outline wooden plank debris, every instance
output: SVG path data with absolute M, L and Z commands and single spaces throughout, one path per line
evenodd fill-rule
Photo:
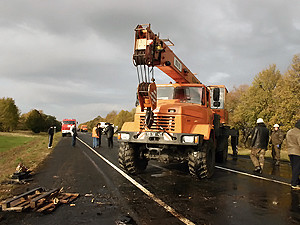
M 71 202 L 76 199 L 80 195 L 77 193 L 63 193 L 61 188 L 57 188 L 47 191 L 43 188 L 39 187 L 22 194 L 6 200 L 1 203 L 2 211 L 15 211 L 19 212 L 29 210 L 40 212 L 52 212 L 55 208 L 61 204 L 67 204 Z

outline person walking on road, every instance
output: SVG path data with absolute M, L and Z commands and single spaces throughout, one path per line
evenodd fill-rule
M 72 146 L 75 147 L 76 143 L 77 132 L 76 127 L 74 124 L 71 128 L 72 143 Z
M 114 129 L 110 123 L 109 122 L 107 128 L 106 126 L 106 130 L 105 132 L 107 136 L 108 143 L 108 147 L 111 148 L 113 148 L 113 141 Z
M 283 132 L 279 129 L 279 125 L 277 124 L 273 125 L 274 129 L 271 135 L 270 142 L 270 143 L 272 146 L 272 155 L 273 161 L 275 165 L 275 166 L 279 166 L 280 162 L 280 153 L 281 147 L 284 137 L 284 136 Z
M 97 125 L 97 130 L 96 130 L 98 138 L 97 146 L 100 147 L 101 145 L 101 140 L 102 132 L 103 128 L 102 130 L 101 125 L 99 122 Z
M 93 148 L 96 148 L 98 145 L 98 140 L 99 136 L 97 134 L 97 124 L 94 128 L 93 126 L 92 132 L 93 146 Z
M 257 118 L 257 125 L 254 129 L 251 136 L 252 138 L 251 147 L 252 147 L 250 155 L 252 162 L 255 167 L 254 172 L 262 173 L 264 165 L 264 160 L 265 152 L 267 149 L 268 144 L 269 140 L 269 131 L 264 123 L 263 119 L 259 118 L 258 120 Z
M 238 151 L 238 145 L 239 135 L 239 131 L 238 129 L 234 129 L 234 128 L 230 130 L 231 136 L 231 143 L 233 154 L 233 159 L 235 160 L 237 159 Z
M 300 181 L 299 177 L 300 173 L 300 121 L 299 119 L 296 123 L 294 128 L 288 131 L 286 137 L 288 153 L 290 160 L 292 168 L 292 174 L 291 185 L 292 189 L 295 189 L 300 190 Z
M 52 148 L 53 139 L 54 133 L 54 126 L 51 126 L 48 130 L 49 137 L 49 141 L 48 148 Z

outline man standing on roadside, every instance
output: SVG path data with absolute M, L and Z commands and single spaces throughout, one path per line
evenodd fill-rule
M 51 126 L 48 130 L 49 137 L 49 141 L 48 148 L 52 148 L 53 139 L 54 133 L 54 126 Z
M 237 160 L 238 148 L 239 132 L 239 130 L 234 128 L 232 129 L 230 129 L 231 137 L 231 143 L 233 154 L 233 159 L 236 160 Z
M 279 125 L 277 124 L 273 125 L 274 129 L 271 135 L 271 138 L 270 143 L 272 146 L 272 155 L 273 161 L 275 165 L 275 166 L 279 166 L 280 162 L 280 153 L 281 147 L 284 137 L 284 136 L 283 132 L 279 129 Z
M 269 131 L 264 123 L 263 119 L 259 118 L 258 120 L 257 118 L 257 125 L 254 129 L 251 136 L 252 136 L 252 140 L 251 145 L 252 149 L 251 150 L 250 157 L 255 167 L 254 172 L 262 173 L 264 164 L 264 160 L 265 152 L 267 149 L 268 144 L 269 140 Z
M 101 137 L 103 128 L 102 130 L 101 125 L 99 122 L 97 125 L 97 130 L 96 130 L 98 138 L 97 146 L 100 147 L 101 145 Z
M 292 176 L 291 185 L 292 189 L 295 189 L 300 190 L 300 181 L 299 177 L 300 173 L 300 120 L 298 120 L 295 125 L 295 128 L 292 129 L 288 131 L 286 136 L 288 152 L 292 168 Z
M 106 132 L 105 132 L 107 136 L 108 143 L 108 147 L 111 148 L 113 148 L 113 141 L 114 129 L 110 123 L 108 123 L 108 126 L 106 128 Z
M 77 134 L 76 126 L 74 124 L 71 128 L 72 142 L 72 146 L 75 147 Z

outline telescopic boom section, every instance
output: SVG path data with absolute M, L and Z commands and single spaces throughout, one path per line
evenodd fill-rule
M 144 65 L 150 67 L 154 67 L 154 66 L 158 68 L 170 77 L 177 83 L 193 83 L 202 84 L 195 76 L 183 63 L 174 53 L 169 46 L 173 46 L 173 43 L 169 40 L 164 39 L 160 39 L 159 36 L 153 33 L 150 28 L 150 24 L 145 25 L 138 25 L 135 30 L 135 40 L 134 53 L 133 58 L 135 66 Z

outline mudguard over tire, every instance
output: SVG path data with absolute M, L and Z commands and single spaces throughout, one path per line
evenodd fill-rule
M 209 178 L 213 175 L 215 166 L 215 148 L 213 144 L 212 140 L 209 140 L 204 143 L 201 150 L 199 151 L 193 151 L 189 153 L 188 161 L 188 165 L 189 169 L 191 175 L 196 176 L 201 179 L 208 178 Z
M 145 170 L 148 164 L 148 162 L 147 158 L 143 155 L 141 151 L 139 151 L 139 148 L 127 143 L 121 143 L 119 151 L 119 164 L 121 168 L 130 174 L 136 174 L 141 172 Z

